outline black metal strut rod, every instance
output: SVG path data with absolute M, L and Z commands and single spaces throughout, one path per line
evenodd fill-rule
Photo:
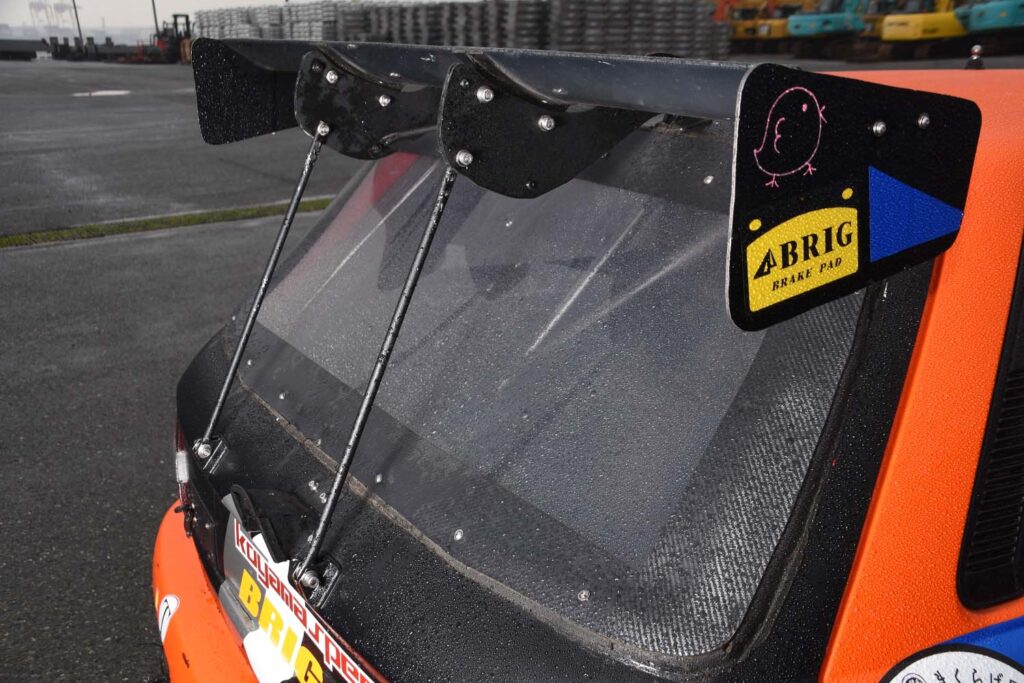
M 457 174 L 451 166 L 447 164 L 436 200 L 394 311 L 391 321 L 366 387 L 363 399 L 349 436 L 344 453 L 338 465 L 329 495 L 319 519 L 318 525 L 305 556 L 293 572 L 293 577 L 307 588 L 314 589 L 319 585 L 319 576 L 310 567 L 320 551 L 347 477 L 355 451 L 359 443 L 410 303 Z
M 287 210 L 250 309 L 242 332 L 232 358 L 231 363 L 203 436 L 194 443 L 194 449 L 199 458 L 208 458 L 212 453 L 211 439 L 213 431 L 224 407 L 228 393 L 236 375 L 243 355 L 290 229 L 313 168 L 317 159 L 324 139 L 331 130 L 327 123 L 320 122 L 314 135 L 304 163 L 303 169 Z

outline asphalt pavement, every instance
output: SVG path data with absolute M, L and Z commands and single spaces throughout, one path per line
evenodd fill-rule
M 161 516 L 174 499 L 173 437 L 175 385 L 188 362 L 255 287 L 281 218 L 269 218 L 22 248 L 0 251 L 0 530 L 0 681 L 164 681 L 164 663 L 152 604 L 151 569 L 153 543 Z M 288 244 L 297 245 L 317 216 L 300 214 Z
M 150 572 L 153 541 L 161 515 L 173 500 L 172 446 L 175 385 L 189 360 L 256 284 L 281 218 L 262 219 L 0 251 L 0 503 L 0 677 L 0 681 L 164 681 L 164 663 L 152 607 Z M 0 62 L 0 235 L 59 228 L 101 221 L 272 203 L 291 197 L 309 141 L 298 129 L 234 145 L 206 146 L 197 127 L 191 69 L 183 66 L 92 64 L 42 61 L 28 63 Z M 359 163 L 327 152 L 322 155 L 305 196 L 334 195 Z M 318 216 L 301 213 L 289 244 L 295 244 Z
M 198 125 L 191 67 L 179 65 L 129 65 L 41 60 L 33 62 L 0 62 L 0 235 L 59 228 L 118 219 L 264 204 L 288 199 L 301 171 L 309 139 L 297 128 L 230 145 L 210 146 L 202 141 Z M 359 164 L 334 152 L 321 155 L 306 196 L 333 195 Z

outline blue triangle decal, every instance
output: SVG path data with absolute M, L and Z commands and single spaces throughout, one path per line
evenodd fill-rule
M 962 220 L 963 212 L 874 168 L 869 166 L 870 238 L 870 261 L 873 262 L 957 231 Z

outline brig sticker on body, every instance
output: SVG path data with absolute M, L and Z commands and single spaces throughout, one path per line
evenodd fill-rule
M 250 630 L 243 634 L 242 644 L 254 672 L 260 683 L 279 683 L 296 680 L 300 683 L 373 683 L 378 680 L 370 675 L 351 652 L 307 604 L 304 598 L 288 581 L 288 562 L 274 562 L 261 534 L 249 535 L 236 517 L 231 516 L 225 546 L 225 572 L 232 587 L 232 596 L 241 606 L 250 623 Z

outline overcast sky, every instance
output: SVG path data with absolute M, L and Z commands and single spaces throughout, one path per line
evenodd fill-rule
M 104 18 L 108 27 L 151 27 L 153 23 L 151 0 L 77 0 L 80 20 L 83 26 L 100 26 Z M 193 15 L 197 9 L 207 9 L 224 7 L 283 4 L 283 0 L 156 0 L 157 13 L 161 21 L 170 20 L 172 13 L 185 13 Z M 31 15 L 29 9 L 29 0 L 0 0 L 0 22 L 19 27 L 23 23 L 31 25 Z M 70 4 L 72 0 L 49 0 L 55 3 L 65 2 Z

